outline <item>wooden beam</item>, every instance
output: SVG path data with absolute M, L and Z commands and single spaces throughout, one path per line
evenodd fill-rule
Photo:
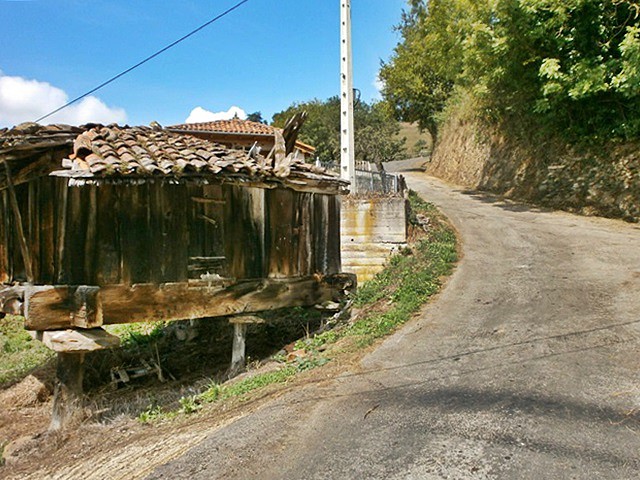
M 237 173 L 221 175 L 184 174 L 178 179 L 171 177 L 162 177 L 158 179 L 147 177 L 136 177 L 132 176 L 122 177 L 97 177 L 83 171 L 67 170 L 59 170 L 51 173 L 52 176 L 70 178 L 70 185 L 77 186 L 111 184 L 125 184 L 132 183 L 136 184 L 151 183 L 158 180 L 165 180 L 170 179 L 181 183 L 198 182 L 209 184 L 224 184 L 265 189 L 286 188 L 301 192 L 334 195 L 344 195 L 348 193 L 349 183 L 337 178 L 303 171 L 293 170 L 289 176 L 284 178 L 268 177 L 263 180 L 259 178 Z
M 73 327 L 90 329 L 104 325 L 100 292 L 100 287 L 92 286 L 62 287 L 44 286 L 36 286 L 32 287 L 25 287 L 24 302 L 25 328 L 32 330 L 48 330 Z
M 46 346 L 52 350 L 59 353 L 89 352 L 93 351 L 109 349 L 118 347 L 120 343 L 119 337 L 113 335 L 100 328 L 85 330 L 72 330 L 40 331 L 30 332 L 33 338 L 40 341 Z
M 337 274 L 326 276 L 316 275 L 302 278 L 264 279 L 241 281 L 230 286 L 220 285 L 208 285 L 207 281 L 157 285 L 143 284 L 130 286 L 120 285 L 99 287 L 45 287 L 33 288 L 26 294 L 25 323 L 27 330 L 54 330 L 86 325 L 115 324 L 162 320 L 166 321 L 237 315 L 297 306 L 310 306 L 330 300 L 336 301 L 344 297 L 344 291 L 356 287 L 355 274 Z M 76 293 L 81 288 L 91 292 L 90 300 L 78 300 Z

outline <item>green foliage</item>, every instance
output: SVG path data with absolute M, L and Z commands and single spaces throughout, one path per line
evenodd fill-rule
M 30 371 L 44 363 L 47 360 L 53 357 L 53 353 L 41 343 L 33 339 L 24 328 L 24 319 L 21 317 L 8 315 L 0 320 L 0 385 L 9 382 L 16 380 L 26 375 Z
M 463 90 L 473 95 L 482 119 L 498 123 L 519 121 L 525 129 L 535 127 L 561 135 L 569 140 L 605 137 L 631 138 L 640 135 L 640 6 L 636 0 L 436 0 L 426 1 L 412 0 L 399 28 L 403 38 L 389 62 L 382 65 L 381 77 L 385 82 L 384 96 L 401 118 L 420 121 L 423 126 L 437 123 L 447 102 L 456 91 Z
M 154 421 L 160 418 L 163 418 L 165 414 L 162 409 L 162 408 L 156 405 L 150 405 L 146 410 L 139 414 L 138 419 L 142 423 L 149 423 Z
M 201 405 L 198 397 L 194 396 L 190 396 L 186 397 L 182 397 L 179 401 L 181 407 L 180 409 L 181 413 L 190 414 L 194 413 L 200 409 Z
M 136 348 L 149 346 L 164 336 L 165 332 L 164 330 L 168 322 L 159 321 L 157 322 L 148 322 L 114 325 L 109 327 L 109 332 L 121 338 L 121 346 L 125 348 Z
M 355 150 L 356 160 L 377 163 L 405 158 L 404 138 L 396 138 L 401 126 L 393 118 L 392 114 L 387 105 L 379 102 L 371 104 L 364 102 L 357 102 L 354 108 Z M 323 101 L 316 99 L 311 101 L 293 104 L 287 109 L 274 115 L 272 124 L 277 127 L 283 127 L 290 118 L 297 113 L 303 111 L 307 111 L 308 117 L 300 133 L 300 140 L 316 147 L 316 155 L 322 162 L 329 163 L 339 162 L 340 154 L 340 98 L 335 96 Z

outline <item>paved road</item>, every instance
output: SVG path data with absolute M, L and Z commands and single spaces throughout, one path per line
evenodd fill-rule
M 444 292 L 421 316 L 363 360 L 362 372 L 347 374 L 327 385 L 310 387 L 278 399 L 262 409 L 212 434 L 180 457 L 154 470 L 149 478 L 378 479 L 503 479 L 640 479 L 640 227 L 620 222 L 538 211 L 483 195 L 461 192 L 416 172 L 407 175 L 410 186 L 442 208 L 460 232 L 465 256 Z

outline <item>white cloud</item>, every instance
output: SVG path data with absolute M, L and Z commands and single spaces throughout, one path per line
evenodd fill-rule
M 68 102 L 69 98 L 66 92 L 48 83 L 16 76 L 4 75 L 0 70 L 0 126 L 12 126 L 24 122 L 33 121 Z M 110 107 L 94 96 L 88 96 L 79 102 L 45 119 L 41 123 L 65 123 L 75 125 L 91 122 L 108 124 L 109 123 L 125 123 L 127 118 L 125 110 L 121 108 Z
M 199 106 L 192 110 L 185 123 L 197 123 L 231 119 L 236 116 L 243 120 L 247 118 L 246 112 L 241 108 L 233 105 L 228 111 L 218 112 L 211 112 Z
M 381 93 L 385 86 L 385 84 L 383 80 L 378 76 L 377 75 L 373 82 L 373 85 L 376 89 L 379 94 Z

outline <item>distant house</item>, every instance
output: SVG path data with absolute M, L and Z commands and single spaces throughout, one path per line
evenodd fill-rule
M 224 120 L 208 122 L 175 125 L 167 127 L 169 131 L 182 134 L 187 134 L 221 144 L 233 149 L 249 150 L 256 143 L 261 149 L 261 154 L 267 156 L 274 146 L 274 135 L 276 131 L 283 133 L 282 130 L 272 126 L 247 120 L 242 120 L 236 117 L 230 120 Z M 313 158 L 315 151 L 314 147 L 296 140 L 293 151 L 298 153 L 300 159 L 309 160 Z

